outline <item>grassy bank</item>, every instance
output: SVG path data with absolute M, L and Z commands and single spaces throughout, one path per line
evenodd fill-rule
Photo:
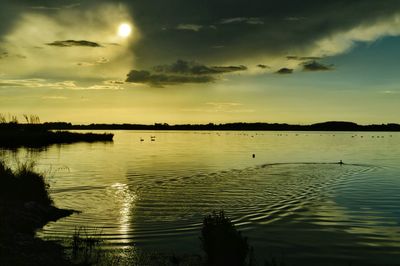
M 51 131 L 42 125 L 40 124 L 31 125 L 27 124 L 8 123 L 0 124 L 0 147 L 17 147 L 22 146 L 39 147 L 54 144 L 58 144 L 80 142 L 99 142 L 97 141 L 110 142 L 113 140 L 113 134 L 107 133 L 100 134 L 96 133 L 81 133 L 65 131 Z
M 53 242 L 49 242 L 34 238 L 35 230 L 42 227 L 50 221 L 54 221 L 69 215 L 74 211 L 60 209 L 54 206 L 48 192 L 49 187 L 45 179 L 44 175 L 34 172 L 34 163 L 27 163 L 18 165 L 14 170 L 7 166 L 4 162 L 0 161 L 0 265 L 69 265 L 70 263 L 63 256 L 64 251 L 61 246 Z

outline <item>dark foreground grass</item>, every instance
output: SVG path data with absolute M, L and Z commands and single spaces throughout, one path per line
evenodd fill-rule
M 19 163 L 14 171 L 10 168 L 0 161 L 0 201 L 11 203 L 19 203 L 34 202 L 46 205 L 51 205 L 52 201 L 49 195 L 49 187 L 45 179 L 44 175 L 38 173 L 34 171 L 34 162 Z
M 0 160 L 0 265 L 69 265 L 70 263 L 63 257 L 64 249 L 58 244 L 41 240 L 34 237 L 35 230 L 42 227 L 50 221 L 54 221 L 71 214 L 72 210 L 64 210 L 56 208 L 53 204 L 48 192 L 49 187 L 43 175 L 34 171 L 34 163 L 29 163 L 19 164 L 14 171 L 3 162 Z
M 252 253 L 252 249 L 247 240 L 235 227 L 229 218 L 222 212 L 214 212 L 204 218 L 200 238 L 205 256 L 201 256 L 196 254 L 183 254 L 178 255 L 138 249 L 133 246 L 127 249 L 115 251 L 102 249 L 101 233 L 98 229 L 82 228 L 76 229 L 72 238 L 67 248 L 67 253 L 72 263 L 80 265 L 123 265 L 172 266 L 176 265 L 185 266 L 246 266 L 255 265 Z M 279 266 L 274 264 L 273 266 Z

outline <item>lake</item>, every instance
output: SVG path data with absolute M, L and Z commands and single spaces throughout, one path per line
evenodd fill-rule
M 47 239 L 62 239 L 71 237 L 76 227 L 84 226 L 96 233 L 100 231 L 106 248 L 121 249 L 133 246 L 142 249 L 179 253 L 202 253 L 199 238 L 203 217 L 214 210 L 225 210 L 255 249 L 257 262 L 274 257 L 289 262 L 327 262 L 345 265 L 349 262 L 384 264 L 397 264 L 400 260 L 400 133 L 364 132 L 308 132 L 170 131 L 110 131 L 115 134 L 113 143 L 80 143 L 64 145 L 56 145 L 40 150 L 22 148 L 15 151 L 1 150 L 1 156 L 11 162 L 33 159 L 37 162 L 38 169 L 47 173 L 51 187 L 51 194 L 57 207 L 79 210 L 81 213 L 50 223 L 37 233 L 39 237 Z

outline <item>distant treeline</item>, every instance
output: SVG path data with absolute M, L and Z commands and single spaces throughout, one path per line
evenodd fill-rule
M 79 125 L 75 125 L 65 122 L 51 122 L 40 124 L 43 127 L 47 129 L 70 129 L 110 130 L 239 130 L 280 131 L 400 131 L 400 124 L 391 123 L 387 124 L 359 125 L 355 123 L 351 122 L 329 121 L 331 122 L 326 122 L 307 125 L 294 125 L 283 123 L 236 123 L 216 124 L 212 123 L 206 124 L 186 124 L 170 125 L 166 123 L 156 123 L 152 125 L 134 124 L 99 124 Z M 35 126 L 40 126 L 38 125 L 32 125 Z

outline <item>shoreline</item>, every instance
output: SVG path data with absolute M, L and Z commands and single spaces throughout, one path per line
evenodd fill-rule
M 34 163 L 29 163 L 19 164 L 16 169 L 12 169 L 0 160 L 0 265 L 70 265 L 67 259 L 64 255 L 64 249 L 60 244 L 53 241 L 45 241 L 40 239 L 35 236 L 36 230 L 42 227 L 51 221 L 55 221 L 72 214 L 76 211 L 56 207 L 49 193 L 49 186 L 46 182 L 46 177 L 42 174 L 35 171 L 34 167 Z
M 90 143 L 95 142 L 113 142 L 114 134 L 110 133 L 90 133 L 92 132 L 84 133 L 73 132 L 62 130 L 53 131 L 43 128 L 27 128 L 22 125 L 18 125 L 14 127 L 0 127 L 0 147 L 8 148 L 27 147 L 43 147 L 55 144 L 68 144 L 82 142 L 86 142 Z
M 52 205 L 47 205 L 32 201 L 28 202 L 0 202 L 0 213 L 1 217 L 0 224 L 1 229 L 0 246 L 0 265 L 71 265 L 67 258 L 65 258 L 64 253 L 65 248 L 59 243 L 55 241 L 49 241 L 40 239 L 35 236 L 36 231 L 41 228 L 49 222 L 58 220 L 74 213 L 76 211 L 58 208 Z

